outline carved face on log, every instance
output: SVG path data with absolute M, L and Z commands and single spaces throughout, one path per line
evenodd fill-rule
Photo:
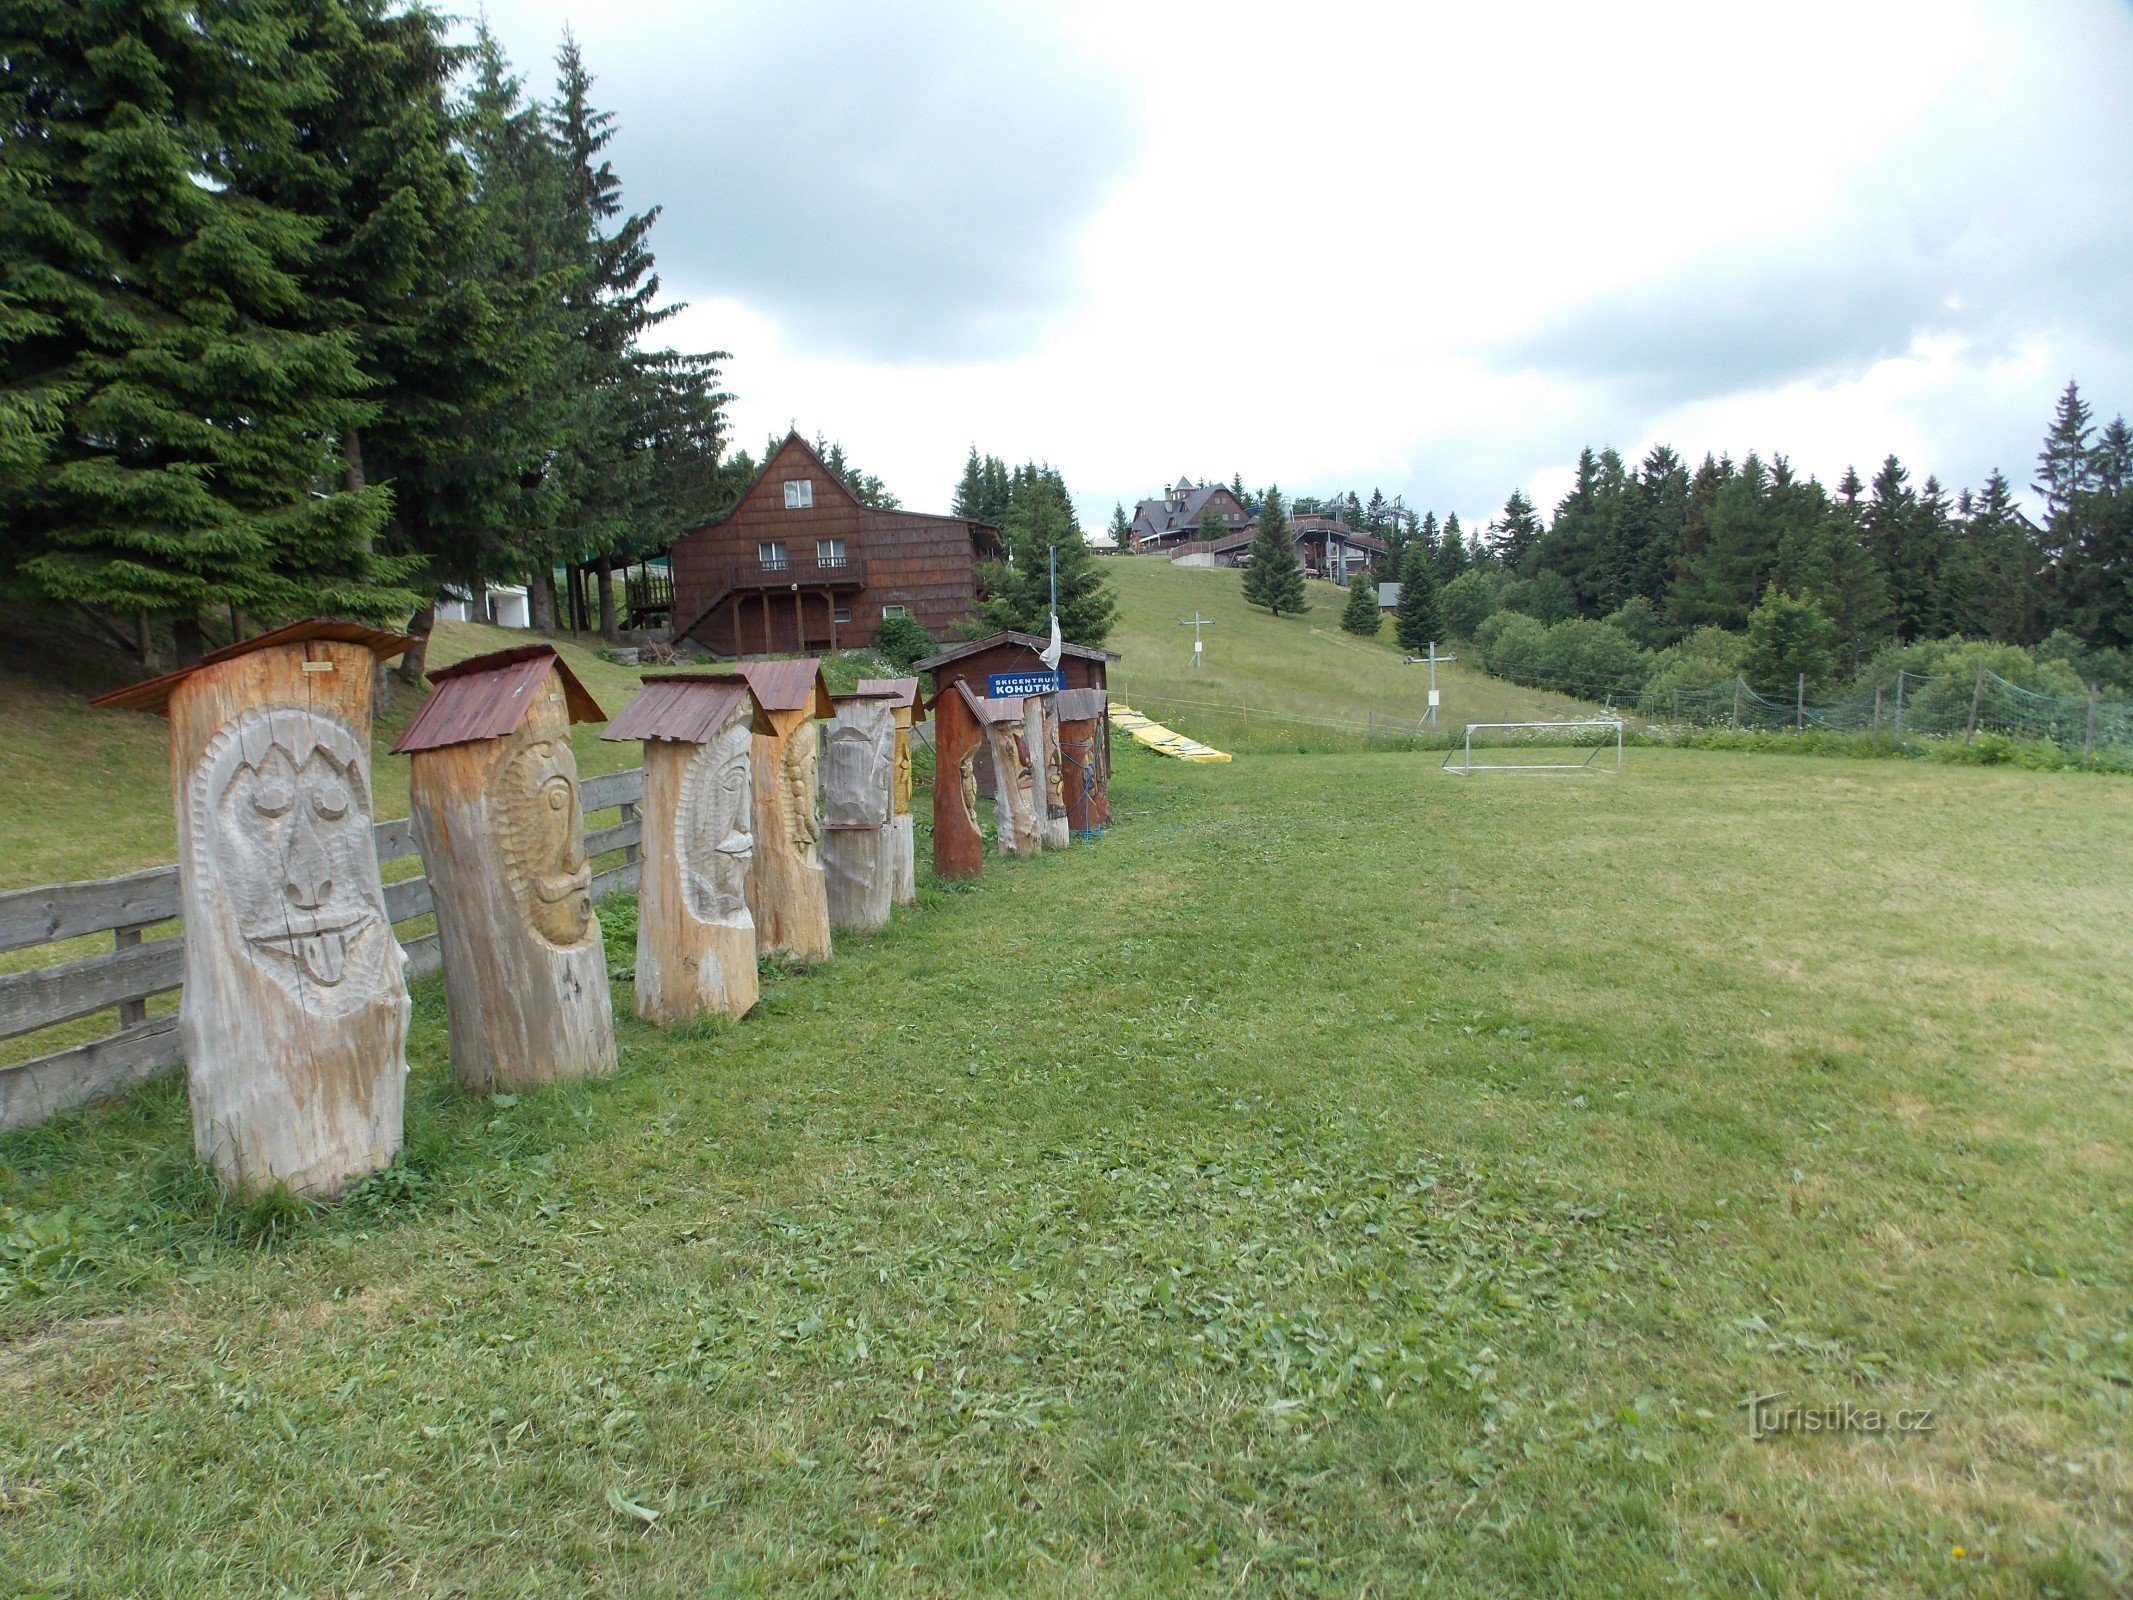
M 979 827 L 977 807 L 978 789 L 974 763 L 980 746 L 973 742 L 963 752 L 958 761 L 959 786 L 963 811 L 972 830 L 977 831 Z
M 590 894 L 591 873 L 584 850 L 583 823 L 574 754 L 567 739 L 547 738 L 528 742 L 504 761 L 497 774 L 493 796 L 507 873 L 512 889 L 535 932 L 558 949 L 578 946 L 597 931 Z
M 886 714 L 860 712 L 863 721 L 838 721 L 827 734 L 823 786 L 824 822 L 830 827 L 874 827 L 887 823 L 893 776 L 895 735 L 893 723 Z
M 899 727 L 895 730 L 894 741 L 892 783 L 892 815 L 905 815 L 911 812 L 913 784 L 910 735 L 907 729 Z
M 1017 731 L 1012 737 L 1015 766 L 1014 781 L 1019 794 L 1019 802 L 1027 815 L 1034 815 L 1034 775 L 1031 752 L 1025 736 Z
M 684 770 L 676 816 L 676 847 L 687 907 L 702 922 L 734 924 L 746 920 L 745 883 L 754 850 L 751 733 L 747 716 L 739 716 L 690 757 Z
M 819 761 L 819 727 L 814 721 L 803 722 L 785 741 L 781 761 L 780 778 L 791 846 L 802 858 L 809 858 L 819 840 L 819 824 L 817 816 L 817 780 Z
M 348 1012 L 375 999 L 386 962 L 387 924 L 371 887 L 376 881 L 372 805 L 361 739 L 339 719 L 307 707 L 254 706 L 224 725 L 206 747 L 194 778 L 195 859 L 230 908 L 242 950 L 309 1006 Z
M 1052 816 L 1064 816 L 1066 803 L 1059 724 L 1056 717 L 1047 714 L 1044 718 L 1044 734 L 1046 746 L 1046 765 L 1047 801 Z

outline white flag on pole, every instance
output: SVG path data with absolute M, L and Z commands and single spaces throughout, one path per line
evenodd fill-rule
M 1062 638 L 1056 611 L 1051 614 L 1049 647 L 1040 652 L 1040 656 L 1048 670 L 1057 671 L 1062 653 Z

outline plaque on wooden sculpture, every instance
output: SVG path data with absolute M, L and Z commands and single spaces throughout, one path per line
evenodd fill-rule
M 634 1004 L 638 1015 L 660 1024 L 707 1014 L 744 1015 L 758 1000 L 756 927 L 747 905 L 747 878 L 755 852 L 752 742 L 756 733 L 771 728 L 743 680 L 734 675 L 655 674 L 601 735 L 606 740 L 643 739 L 645 773 Z
M 462 1085 L 479 1091 L 513 1091 L 613 1069 L 616 1061 L 611 999 L 600 927 L 594 908 L 570 725 L 605 716 L 549 645 L 529 645 L 478 657 L 429 674 L 433 690 L 394 749 L 411 754 L 410 796 L 415 835 L 431 880 L 445 982 L 449 1052 Z
M 833 697 L 837 713 L 824 734 L 822 777 L 824 834 L 821 843 L 829 916 L 834 928 L 872 933 L 889 920 L 895 884 L 895 835 L 892 830 L 896 757 L 895 696 L 891 692 L 863 693 Z
M 728 675 L 746 682 L 773 731 L 753 738 L 756 849 L 749 877 L 748 904 L 756 925 L 758 950 L 805 961 L 826 959 L 831 951 L 831 932 L 820 847 L 821 829 L 818 813 L 819 719 L 834 714 L 819 660 L 804 659 L 743 664 Z
M 976 758 L 984 738 L 985 719 L 981 704 L 961 682 L 951 681 L 929 703 L 933 713 L 935 774 L 933 789 L 933 865 L 936 878 L 951 880 L 975 878 L 982 872 L 983 842 L 977 810 Z
M 895 736 L 890 848 L 893 868 L 892 903 L 907 906 L 916 904 L 915 855 L 915 833 L 912 815 L 912 732 L 918 709 L 918 682 L 916 678 L 860 679 L 858 693 L 889 695 L 894 717 Z
M 402 954 L 386 912 L 376 853 L 369 748 L 376 666 L 414 641 L 355 624 L 313 621 L 285 627 L 214 653 L 199 665 L 99 698 L 97 705 L 166 712 L 170 725 L 185 941 L 180 1021 L 196 1153 L 233 1190 L 256 1193 L 281 1185 L 300 1195 L 326 1195 L 390 1162 L 401 1147 L 409 1007 Z

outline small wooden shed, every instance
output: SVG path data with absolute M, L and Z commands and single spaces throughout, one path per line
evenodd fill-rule
M 912 732 L 921 711 L 918 677 L 858 680 L 857 691 L 862 694 L 888 694 L 891 698 L 895 730 L 895 764 L 893 782 L 893 814 L 891 824 L 895 876 L 892 891 L 893 904 L 904 906 L 916 905 L 915 838 L 912 814 Z
M 747 879 L 754 855 L 753 739 L 774 730 L 743 678 L 697 674 L 648 674 L 639 692 L 600 735 L 606 741 L 643 741 L 644 781 L 634 1007 L 640 1018 L 666 1023 L 712 1013 L 742 1017 L 759 999 L 756 929 L 747 904 Z
M 754 737 L 753 754 L 756 807 L 755 850 L 748 897 L 759 949 L 805 961 L 827 959 L 831 953 L 831 935 L 820 849 L 821 830 L 818 812 L 819 722 L 835 713 L 819 659 L 803 659 L 742 663 L 730 675 L 745 680 L 773 730 Z
M 258 1193 L 279 1184 L 300 1195 L 326 1195 L 390 1162 L 401 1147 L 409 1006 L 402 954 L 385 905 L 375 847 L 371 744 L 376 666 L 414 644 L 411 638 L 353 623 L 314 619 L 279 628 L 214 652 L 197 664 L 95 699 L 100 708 L 161 712 L 168 717 L 185 942 L 180 1021 L 196 1153 L 232 1190 Z
M 394 749 L 411 756 L 410 797 L 415 836 L 432 883 L 445 982 L 450 1057 L 462 1085 L 478 1091 L 512 1091 L 614 1069 L 616 1050 L 604 948 L 594 908 L 570 726 L 606 716 L 549 644 L 530 644 L 470 659 L 428 674 L 433 690 Z

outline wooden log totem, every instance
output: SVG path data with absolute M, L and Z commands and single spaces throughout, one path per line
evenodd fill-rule
M 918 682 L 917 678 L 861 679 L 856 687 L 861 694 L 888 692 L 891 696 L 895 723 L 895 743 L 890 850 L 894 872 L 891 897 L 896 906 L 916 905 L 915 832 L 913 817 L 912 739 L 918 708 Z
M 818 812 L 819 728 L 816 718 L 829 718 L 834 710 L 817 660 L 747 663 L 737 671 L 748 683 L 774 731 L 754 736 L 755 851 L 749 878 L 749 908 L 755 922 L 758 950 L 811 962 L 831 955 L 831 930 L 820 850 L 821 830 Z
M 402 1145 L 409 1006 L 402 953 L 386 911 L 375 848 L 370 742 L 377 665 L 414 641 L 349 623 L 297 623 L 215 653 L 195 667 L 101 698 L 99 705 L 167 712 L 186 942 L 180 1021 L 196 1153 L 229 1189 L 254 1194 L 282 1185 L 298 1195 L 325 1196 L 390 1163 Z
M 444 973 L 450 1058 L 462 1086 L 481 1092 L 516 1091 L 615 1068 L 616 1048 L 604 948 L 592 902 L 577 770 L 569 732 L 572 722 L 604 720 L 604 714 L 549 646 L 534 644 L 479 657 L 430 674 L 433 691 L 395 748 L 411 754 L 410 797 L 415 836 L 432 885 Z
M 710 1013 L 742 1017 L 759 999 L 756 929 L 747 905 L 746 883 L 754 852 L 753 737 L 771 727 L 743 679 L 659 673 L 644 678 L 644 687 L 601 735 L 606 740 L 643 739 L 645 769 L 634 1004 L 638 1016 L 662 1025 Z
M 986 723 L 981 705 L 961 682 L 952 682 L 935 696 L 930 706 L 933 713 L 935 766 L 933 793 L 933 864 L 935 877 L 945 880 L 972 880 L 981 875 L 984 846 L 977 808 L 976 758 L 984 743 Z
M 893 698 L 887 694 L 835 696 L 836 715 L 824 733 L 822 771 L 823 833 L 821 846 L 828 910 L 833 928 L 870 933 L 888 923 L 895 881 L 894 838 L 892 831 L 896 735 Z
M 987 726 L 988 746 L 995 770 L 995 826 L 1001 854 L 1026 857 L 1038 854 L 1042 843 L 1042 816 L 1035 755 L 1027 737 L 1031 718 L 1021 701 L 986 700 L 989 711 Z M 1041 710 L 1037 730 L 1041 750 Z
M 1039 707 L 1041 737 L 1043 749 L 1043 780 L 1045 800 L 1044 848 L 1057 850 L 1067 848 L 1070 842 L 1060 724 L 1055 693 L 1031 698 Z
M 1101 832 L 1108 822 L 1108 780 L 1107 695 L 1102 689 L 1063 690 L 1056 698 L 1060 724 L 1061 750 L 1069 829 L 1074 836 L 1089 837 Z

